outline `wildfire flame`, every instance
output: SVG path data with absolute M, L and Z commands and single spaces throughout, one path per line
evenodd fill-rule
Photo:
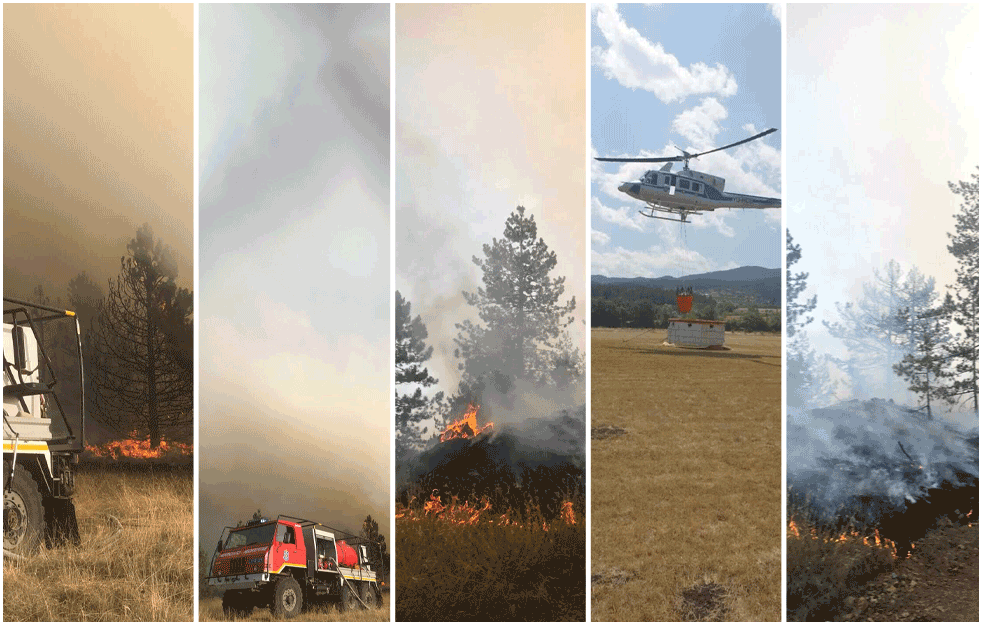
M 854 541 L 862 543 L 863 545 L 890 550 L 892 554 L 896 554 L 897 550 L 896 545 L 892 540 L 880 537 L 879 530 L 875 529 L 873 537 L 859 532 L 855 530 L 848 532 L 842 532 L 839 536 L 833 537 L 824 537 L 820 538 L 815 528 L 810 528 L 810 535 L 813 540 L 821 540 L 825 543 L 844 543 Z M 788 525 L 788 535 L 797 538 L 802 538 L 802 532 L 793 519 L 790 519 Z
M 145 439 L 138 438 L 138 432 L 130 432 L 129 438 L 116 441 L 111 441 L 100 446 L 89 445 L 85 447 L 86 451 L 97 457 L 110 458 L 114 460 L 122 458 L 129 458 L 150 459 L 176 455 L 189 456 L 193 455 L 193 446 L 188 444 L 167 441 L 162 439 L 157 448 L 151 448 L 149 438 Z
M 575 525 L 576 523 L 575 517 L 573 509 L 573 503 L 569 501 L 563 503 L 561 517 L 566 523 L 571 525 Z
M 462 438 L 471 438 L 492 428 L 494 424 L 490 423 L 478 428 L 477 421 L 478 405 L 471 403 L 461 418 L 448 426 L 439 437 L 441 442 Z
M 480 505 L 472 504 L 468 502 L 459 503 L 455 497 L 447 504 L 443 503 L 435 490 L 424 504 L 422 514 L 418 514 L 414 509 L 400 506 L 395 514 L 396 518 L 411 521 L 417 521 L 429 518 L 442 521 L 452 525 L 474 526 L 484 523 L 493 524 L 499 526 L 509 526 L 524 527 L 521 523 L 513 519 L 509 512 L 489 518 L 485 513 L 491 511 L 491 503 L 486 500 Z M 576 524 L 573 508 L 573 502 L 563 502 L 560 520 L 567 525 L 572 525 Z M 543 531 L 550 531 L 550 526 L 544 521 L 542 527 Z

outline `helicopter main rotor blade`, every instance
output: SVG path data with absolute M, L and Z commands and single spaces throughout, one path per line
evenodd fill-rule
M 679 162 L 697 158 L 704 155 L 727 149 L 756 140 L 776 131 L 776 128 L 771 128 L 756 135 L 740 141 L 700 153 L 690 154 L 677 147 L 683 154 L 682 156 L 664 157 L 649 157 L 627 158 L 603 157 L 595 157 L 595 160 L 605 162 Z
M 690 158 L 696 158 L 700 156 L 734 147 L 746 143 L 753 141 L 772 133 L 776 131 L 776 128 L 771 128 L 754 136 L 728 145 L 716 148 L 708 151 L 690 155 Z
M 649 157 L 629 158 L 595 157 L 595 160 L 606 162 L 675 162 L 682 161 L 684 157 L 680 156 L 675 156 L 671 157 Z

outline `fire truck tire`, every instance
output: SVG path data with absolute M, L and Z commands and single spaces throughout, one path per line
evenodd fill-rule
M 362 607 L 361 606 L 352 582 L 346 580 L 341 591 L 341 600 L 338 605 L 339 611 L 344 612 L 353 612 Z
M 368 584 L 369 590 L 368 594 L 370 599 L 366 603 L 371 608 L 380 608 L 383 604 L 383 600 L 381 588 L 377 585 Z
M 23 467 L 18 467 L 9 483 L 10 467 L 9 462 L 5 460 L 3 465 L 4 495 L 4 549 L 19 554 L 30 553 L 38 548 L 43 534 L 44 522 L 44 515 L 39 487 L 32 474 Z
M 373 592 L 370 583 L 366 581 L 359 582 L 359 595 L 362 603 L 361 607 L 368 608 L 373 607 L 374 601 L 373 596 L 372 598 Z
M 241 617 L 248 616 L 252 611 L 254 606 L 245 593 L 238 591 L 228 591 L 223 595 L 222 602 L 223 613 L 228 617 Z
M 282 577 L 276 584 L 274 588 L 272 610 L 273 615 L 279 618 L 292 618 L 298 615 L 301 611 L 303 604 L 303 596 L 300 584 L 293 577 Z

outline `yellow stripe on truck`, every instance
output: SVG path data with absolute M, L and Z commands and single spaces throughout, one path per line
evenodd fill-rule
M 48 451 L 48 445 L 45 443 L 17 443 L 17 452 L 26 451 L 37 451 L 44 452 Z M 3 448 L 4 452 L 13 451 L 13 443 L 3 442 Z
M 275 574 L 279 574 L 286 567 L 291 567 L 302 568 L 307 569 L 306 564 L 284 563 L 280 568 L 274 571 L 270 571 L 270 573 Z

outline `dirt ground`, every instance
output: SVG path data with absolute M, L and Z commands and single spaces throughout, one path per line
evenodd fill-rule
M 847 606 L 851 611 L 843 615 L 843 621 L 906 621 L 977 622 L 979 618 L 979 526 L 975 524 L 971 526 L 947 526 L 934 531 L 916 543 L 910 558 L 899 564 L 894 571 L 882 575 L 856 596 L 847 598 Z
M 686 620 L 781 621 L 781 543 L 784 535 L 781 504 L 781 338 L 777 335 L 726 334 L 727 351 L 689 350 L 664 345 L 666 330 L 593 329 L 591 362 L 592 488 L 592 619 L 596 621 L 671 621 Z

